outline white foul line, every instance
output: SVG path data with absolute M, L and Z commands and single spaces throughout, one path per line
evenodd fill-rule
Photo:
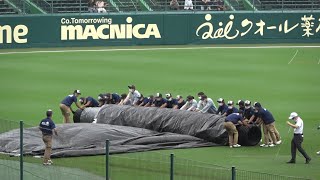
M 297 54 L 298 54 L 299 50 L 296 50 L 296 51 L 294 55 L 288 63 L 289 64 L 293 61 Z
M 287 48 L 320 48 L 320 46 L 225 46 L 227 47 L 221 46 L 212 46 L 210 47 L 171 47 L 143 48 L 138 48 L 108 49 L 88 49 L 68 50 L 47 50 L 27 51 L 20 51 L 4 52 L 0 52 L 0 55 L 15 54 L 26 54 L 47 53 L 58 53 L 77 52 L 98 52 L 103 51 L 103 52 L 124 51 L 146 51 L 167 50 L 186 50 L 191 49 L 189 50 L 196 49 L 266 49 Z

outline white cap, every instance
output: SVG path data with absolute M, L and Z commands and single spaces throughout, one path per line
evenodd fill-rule
M 171 93 L 167 93 L 166 96 L 167 97 L 171 97 L 172 96 Z
M 292 112 L 289 117 L 289 119 L 292 119 L 298 116 L 299 115 L 295 112 Z
M 81 94 L 80 90 L 75 90 L 74 93 Z
M 223 98 L 219 98 L 217 101 L 217 102 L 221 102 L 225 100 Z
M 233 105 L 234 104 L 233 101 L 228 101 L 227 105 L 228 104 L 229 105 Z

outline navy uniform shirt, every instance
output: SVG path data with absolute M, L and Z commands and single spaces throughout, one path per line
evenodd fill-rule
M 266 109 L 262 108 L 257 112 L 257 117 L 261 118 L 263 120 L 264 124 L 266 124 L 267 125 L 272 123 L 275 122 L 273 115 Z
M 50 135 L 54 134 L 52 132 L 52 130 L 57 127 L 55 125 L 54 122 L 50 119 L 52 118 L 45 118 L 47 119 L 43 119 L 40 123 L 39 125 L 40 129 L 41 130 L 43 135 Z
M 121 98 L 118 94 L 114 93 L 112 95 L 112 104 L 118 104 L 121 100 Z
M 158 101 L 159 100 L 154 100 L 153 103 L 155 106 L 156 107 L 160 107 L 167 102 L 166 99 L 162 98 L 162 99 Z
M 176 105 L 178 105 L 178 101 L 175 99 L 171 99 L 171 101 L 169 100 L 167 100 L 167 108 L 172 108 Z
M 239 120 L 240 121 L 243 121 L 243 117 L 238 113 L 233 113 L 229 115 L 228 115 L 225 120 L 225 122 L 232 122 L 233 124 L 237 124 Z
M 254 115 L 254 111 L 253 107 L 248 108 L 250 109 L 245 109 L 243 114 L 244 118 L 248 119 L 248 120 Z
M 137 105 L 140 105 L 142 102 L 142 106 L 146 105 L 149 101 L 150 100 L 146 97 L 143 97 L 143 99 L 140 98 L 137 102 Z
M 91 101 L 89 102 L 91 102 L 89 106 L 87 107 L 98 107 L 99 105 L 98 101 L 93 98 L 89 96 L 88 98 L 87 96 L 87 102 Z
M 71 106 L 74 101 L 76 104 L 77 100 L 77 97 L 74 95 L 69 95 L 65 97 L 61 102 L 61 104 L 63 104 L 69 107 L 71 107 Z
M 186 102 L 185 101 L 184 99 L 183 101 L 179 103 L 179 101 L 177 105 L 178 105 L 178 109 L 179 109 L 183 106 L 184 106 Z
M 227 113 L 228 107 L 225 103 L 223 106 L 219 106 L 218 110 L 216 114 L 219 114 L 219 112 L 222 116 L 226 111 Z
M 226 116 L 227 116 L 233 113 L 238 113 L 239 112 L 237 108 L 235 107 L 231 108 L 233 109 L 228 109 L 227 112 Z

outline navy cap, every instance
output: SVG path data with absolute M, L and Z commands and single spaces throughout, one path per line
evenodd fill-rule
M 254 105 L 254 107 L 261 108 L 262 107 L 260 103 L 258 102 L 257 101 Z

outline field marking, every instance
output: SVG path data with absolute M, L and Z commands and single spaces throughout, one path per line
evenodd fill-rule
M 102 52 L 122 51 L 143 51 L 172 50 L 183 50 L 210 49 L 266 49 L 287 48 L 320 48 L 320 46 L 230 46 L 228 47 L 219 46 L 215 47 L 179 47 L 159 48 L 126 48 L 120 49 L 122 48 L 116 49 L 88 49 L 68 50 L 47 50 L 41 51 L 43 50 L 37 51 L 20 51 L 4 52 L 0 52 L 0 55 L 17 54 L 26 54 L 47 53 L 58 53 L 79 52 L 97 52 L 104 51 Z
M 296 51 L 294 55 L 288 63 L 289 64 L 293 61 L 297 54 L 298 54 L 299 50 L 296 50 Z

